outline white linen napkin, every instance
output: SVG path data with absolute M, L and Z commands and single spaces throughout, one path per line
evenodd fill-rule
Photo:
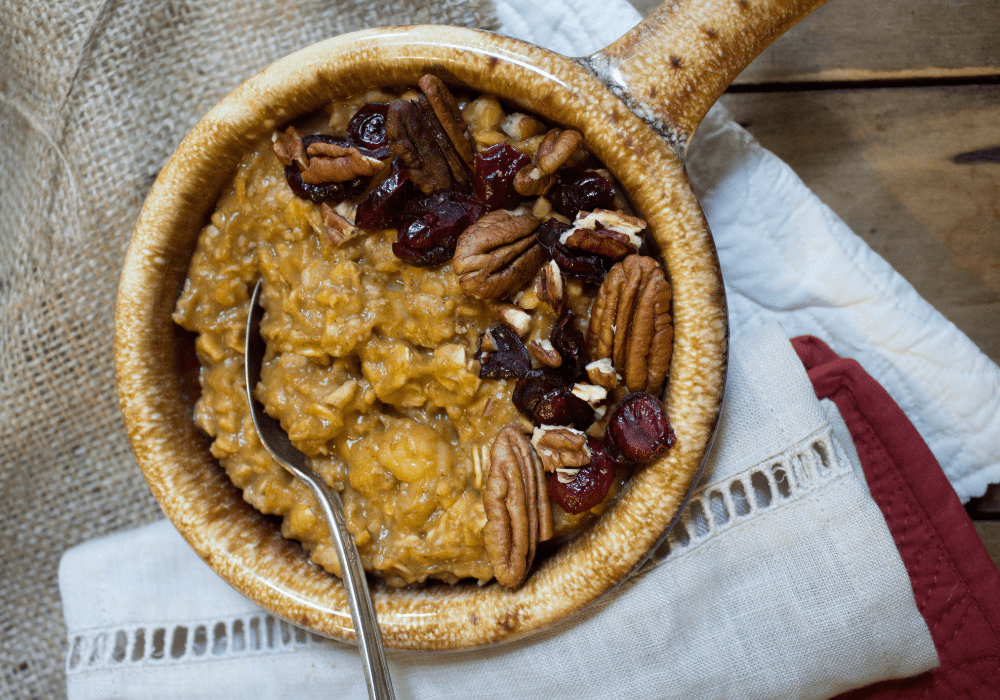
M 716 444 L 697 493 L 666 544 L 642 571 L 592 607 L 534 638 L 471 652 L 388 654 L 398 698 L 738 698 L 824 698 L 874 682 L 916 674 L 938 665 L 933 641 L 914 601 L 909 579 L 878 506 L 870 499 L 788 340 L 775 323 L 745 335 L 734 344 L 726 400 Z M 125 698 L 365 698 L 366 689 L 356 649 L 313 636 L 274 618 L 230 589 L 195 555 L 168 522 L 94 541 L 69 550 L 60 564 L 60 587 L 70 642 L 66 684 L 70 700 Z

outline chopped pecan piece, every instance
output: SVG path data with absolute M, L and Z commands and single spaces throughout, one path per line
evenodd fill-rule
M 557 317 L 561 316 L 567 302 L 567 290 L 562 272 L 555 260 L 551 260 L 543 266 L 535 287 L 535 293 L 538 299 L 546 303 L 550 306 Z
M 503 210 L 497 210 L 485 215 L 462 233 L 458 240 L 453 260 L 453 268 L 459 279 L 459 284 L 465 293 L 480 299 L 505 299 L 522 287 L 536 274 L 544 257 L 544 251 L 535 238 L 534 232 L 540 223 L 538 219 L 527 213 L 515 215 Z
M 582 142 L 582 136 L 578 131 L 555 128 L 547 133 L 538 148 L 534 164 L 526 166 L 517 173 L 513 182 L 514 190 L 525 196 L 545 195 L 557 181 L 557 171 L 572 159 Z
M 515 190 L 520 194 L 526 196 L 536 196 L 546 194 L 556 182 L 557 176 L 553 174 L 546 175 L 542 173 L 536 165 L 527 165 L 517 172 L 512 183 Z
M 384 165 L 381 160 L 363 155 L 356 147 L 346 147 L 335 143 L 315 142 L 307 145 L 308 165 L 301 173 L 302 181 L 311 185 L 316 185 L 334 182 L 343 182 L 361 177 L 369 177 L 379 172 Z
M 504 302 L 505 303 L 490 303 L 489 308 L 505 325 L 515 331 L 518 336 L 522 338 L 527 335 L 531 325 L 531 316 L 518 307 L 512 304 Z
M 552 174 L 565 165 L 572 159 L 575 153 L 582 143 L 582 135 L 578 131 L 571 129 L 563 130 L 556 128 L 549 131 L 539 148 L 536 158 L 536 164 L 541 173 L 547 175 Z
M 562 359 L 560 355 L 549 340 L 545 339 L 533 340 L 528 343 L 527 347 L 529 354 L 543 366 L 553 368 L 558 368 L 562 363 Z
M 545 134 L 547 130 L 546 126 L 536 118 L 526 114 L 516 112 L 507 116 L 501 124 L 501 130 L 516 141 L 522 141 L 529 138 L 540 135 Z
M 591 452 L 587 442 L 587 437 L 582 431 L 563 426 L 543 425 L 535 428 L 530 442 L 535 448 L 546 472 L 552 473 L 561 468 L 572 468 L 583 467 L 591 462 Z
M 300 170 L 305 170 L 309 163 L 303 140 L 294 127 L 289 126 L 284 133 L 275 132 L 272 138 L 272 147 L 279 160 L 283 165 L 288 166 L 293 163 L 297 164 Z
M 592 406 L 595 407 L 607 398 L 607 389 L 596 384 L 580 383 L 575 383 L 572 389 L 572 393 Z
M 537 543 L 551 538 L 553 534 L 551 506 L 541 464 L 526 435 L 516 426 L 511 425 L 504 428 L 495 439 L 490 453 L 489 470 L 482 499 L 488 520 L 483 530 L 484 545 L 498 583 L 514 588 L 523 581 L 533 561 Z
M 456 100 L 448 88 L 438 77 L 428 74 L 422 77 L 418 83 L 439 123 L 456 151 L 468 168 L 472 168 L 475 160 L 475 146 L 467 125 L 462 116 Z
M 598 360 L 596 360 L 586 365 L 585 369 L 592 383 L 608 390 L 614 389 L 619 385 L 621 378 L 616 371 L 609 356 Z
M 329 204 L 324 202 L 320 207 L 322 219 L 324 226 L 324 232 L 334 245 L 338 245 L 344 241 L 358 234 L 359 230 L 354 223 L 334 210 Z
M 614 265 L 603 282 L 593 305 L 587 341 L 591 357 L 598 360 L 609 357 L 631 391 L 645 391 L 655 395 L 661 390 L 670 364 L 672 349 L 673 329 L 670 311 L 671 289 L 659 264 L 650 257 L 633 255 Z
M 582 250 L 586 252 L 605 256 L 616 261 L 638 252 L 642 244 L 641 232 L 647 227 L 644 220 L 615 211 L 598 209 L 592 212 L 581 212 L 571 229 L 560 235 L 560 241 L 568 248 Z

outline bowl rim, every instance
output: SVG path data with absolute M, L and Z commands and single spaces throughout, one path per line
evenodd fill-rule
M 520 41 L 481 31 L 450 27 L 413 26 L 366 30 L 325 40 L 281 59 L 234 89 L 193 128 L 161 171 L 140 213 L 121 275 L 115 321 L 115 365 L 119 399 L 131 443 L 144 476 L 164 512 L 200 556 L 235 589 L 278 616 L 323 635 L 353 641 L 350 615 L 340 581 L 310 564 L 298 543 L 282 539 L 276 529 L 246 503 L 208 451 L 181 398 L 174 366 L 171 313 L 198 233 L 240 157 L 276 127 L 340 97 L 376 86 L 411 84 L 426 72 L 498 97 L 560 125 L 580 129 L 588 147 L 623 185 L 655 233 L 674 289 L 674 356 L 666 401 L 679 440 L 665 457 L 637 471 L 612 507 L 589 529 L 549 558 L 517 589 L 489 586 L 432 584 L 416 589 L 391 589 L 379 583 L 372 592 L 386 646 L 399 649 L 460 649 L 511 640 L 544 629 L 589 605 L 627 578 L 653 551 L 679 516 L 706 459 L 719 418 L 728 356 L 728 318 L 718 259 L 708 226 L 677 153 L 578 62 Z

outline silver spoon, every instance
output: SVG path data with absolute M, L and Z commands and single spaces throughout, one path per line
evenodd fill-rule
M 263 281 L 258 280 L 252 296 L 245 340 L 245 375 L 248 401 L 254 426 L 264 447 L 281 465 L 309 487 L 319 503 L 327 522 L 338 555 L 358 646 L 362 656 L 369 696 L 374 700 L 395 700 L 381 637 L 365 575 L 354 540 L 347 530 L 342 499 L 339 493 L 328 486 L 307 464 L 305 455 L 293 446 L 278 421 L 266 414 L 262 406 L 252 395 L 259 380 L 266 346 L 258 331 L 263 309 L 259 304 Z

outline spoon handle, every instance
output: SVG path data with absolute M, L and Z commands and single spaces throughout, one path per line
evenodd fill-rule
M 362 651 L 362 658 L 369 695 L 373 700 L 395 700 L 394 694 L 380 633 L 371 598 L 367 593 L 367 581 L 353 537 L 347 529 L 341 495 L 317 478 L 308 478 L 307 483 L 317 499 L 328 524 L 342 570 L 342 578 L 349 604 L 358 645 Z

